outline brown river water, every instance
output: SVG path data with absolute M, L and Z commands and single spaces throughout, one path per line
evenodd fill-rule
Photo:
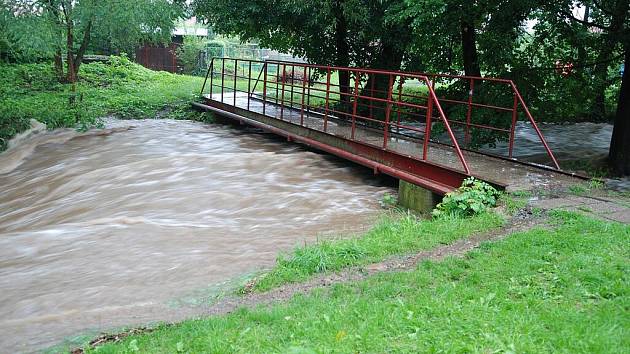
M 214 286 L 272 265 L 278 253 L 320 237 L 355 233 L 368 227 L 380 213 L 378 202 L 384 193 L 393 191 L 388 183 L 370 176 L 371 172 L 267 135 L 227 126 L 167 120 L 120 121 L 108 120 L 108 129 L 81 134 L 70 130 L 44 132 L 23 138 L 0 157 L 0 352 L 29 352 L 39 350 L 83 334 L 89 335 L 124 325 L 137 325 L 154 321 L 174 321 L 203 313 L 204 299 Z

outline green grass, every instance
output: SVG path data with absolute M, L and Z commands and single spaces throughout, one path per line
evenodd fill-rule
M 203 82 L 203 78 L 152 71 L 144 68 L 124 58 L 112 56 L 111 63 L 100 63 L 82 64 L 80 74 L 80 80 L 76 86 L 76 92 L 72 92 L 71 85 L 58 83 L 53 71 L 52 64 L 0 64 L 0 69 L 3 73 L 0 79 L 0 151 L 6 148 L 6 144 L 11 137 L 28 128 L 30 119 L 35 119 L 46 124 L 50 128 L 69 127 L 85 129 L 99 125 L 99 117 L 114 115 L 121 118 L 154 118 L 162 111 L 168 108 L 170 112 L 168 116 L 172 118 L 206 118 L 192 114 L 189 108 L 190 102 L 198 96 Z M 69 103 L 74 97 L 74 104 Z
M 567 353 L 627 353 L 630 349 L 629 284 L 630 226 L 600 222 L 577 214 L 555 213 L 555 230 L 541 228 L 518 234 L 496 243 L 487 243 L 461 260 L 452 258 L 440 262 L 426 261 L 410 272 L 384 273 L 359 282 L 333 286 L 330 291 L 320 290 L 268 308 L 242 309 L 227 315 L 183 322 L 173 326 L 162 326 L 152 333 L 130 337 L 121 342 L 100 347 L 98 353 L 140 352 L 153 353 L 193 352 L 197 353 L 256 352 L 303 353 L 328 352 L 380 352 Z
M 318 273 L 340 270 L 347 267 L 380 261 L 391 255 L 402 254 L 433 248 L 442 244 L 448 244 L 477 232 L 485 231 L 501 226 L 504 221 L 499 215 L 492 213 L 485 213 L 468 219 L 452 218 L 447 217 L 438 219 L 419 221 L 415 216 L 408 214 L 396 217 L 385 217 L 374 227 L 364 235 L 354 238 L 333 239 L 321 240 L 315 243 L 297 247 L 290 255 L 281 255 L 272 270 L 255 279 L 252 289 L 256 291 L 265 291 L 283 284 L 302 281 Z

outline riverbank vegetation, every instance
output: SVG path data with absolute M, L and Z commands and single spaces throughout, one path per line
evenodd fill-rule
M 451 352 L 597 352 L 624 353 L 630 346 L 627 336 L 628 326 L 626 315 L 628 304 L 630 226 L 598 221 L 569 212 L 555 212 L 546 226 L 511 235 L 501 241 L 486 244 L 462 258 L 448 258 L 442 261 L 425 261 L 410 272 L 388 272 L 369 277 L 362 281 L 339 284 L 291 299 L 288 303 L 251 309 L 241 309 L 227 315 L 161 326 L 147 334 L 133 335 L 121 341 L 95 348 L 86 348 L 87 352 L 111 353 L 118 352 L 291 352 L 309 353 L 334 350 L 342 352 L 428 352 L 441 350 Z
M 0 151 L 5 149 L 10 138 L 29 128 L 29 119 L 34 119 L 46 124 L 48 128 L 69 127 L 83 129 L 99 126 L 99 118 L 110 115 L 125 119 L 133 118 L 138 119 L 159 117 L 208 119 L 208 115 L 204 115 L 190 110 L 190 103 L 197 98 L 204 79 L 197 77 L 152 71 L 132 62 L 124 56 L 112 56 L 108 62 L 84 64 L 80 68 L 79 80 L 74 84 L 60 83 L 50 63 L 20 64 L 0 64 L 0 70 L 3 74 L 0 78 Z

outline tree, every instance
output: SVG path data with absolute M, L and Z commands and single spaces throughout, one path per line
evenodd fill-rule
M 347 67 L 352 65 L 366 67 L 395 70 L 400 68 L 411 37 L 407 19 L 397 15 L 404 9 L 404 0 L 277 0 L 273 1 L 255 0 L 244 2 L 237 0 L 196 0 L 195 5 L 195 14 L 209 22 L 217 33 L 236 36 L 245 41 L 256 39 L 262 46 L 294 54 L 316 64 Z M 339 78 L 343 100 L 347 102 L 349 97 L 342 94 L 349 92 L 350 77 L 344 72 Z M 386 89 L 388 82 L 369 77 L 367 87 L 373 82 L 377 90 Z
M 552 2 L 551 6 L 559 18 L 586 26 L 591 31 L 600 33 L 601 39 L 600 51 L 594 66 L 594 84 L 598 85 L 595 109 L 597 110 L 599 105 L 603 105 L 603 89 L 606 85 L 601 78 L 606 77 L 615 54 L 621 52 L 624 58 L 624 73 L 617 102 L 617 106 L 609 154 L 609 161 L 612 168 L 621 175 L 630 175 L 630 84 L 628 80 L 627 68 L 630 63 L 630 2 L 626 0 L 587 0 L 578 2 L 577 5 L 588 5 L 590 10 L 589 17 L 580 18 L 575 16 L 572 11 L 577 2 L 564 0 L 560 2 Z
M 130 1 L 108 0 L 16 0 L 2 3 L 5 12 L 13 16 L 13 21 L 20 23 L 30 19 L 36 19 L 40 25 L 20 29 L 28 35 L 38 36 L 40 32 L 51 33 L 52 40 L 48 41 L 45 51 L 53 57 L 55 69 L 60 81 L 75 82 L 84 56 L 89 47 L 92 36 L 96 34 L 101 37 L 108 37 L 119 46 L 136 46 L 142 41 L 168 41 L 176 19 L 183 15 L 184 0 L 140 0 Z

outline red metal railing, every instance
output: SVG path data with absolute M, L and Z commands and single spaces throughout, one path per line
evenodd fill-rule
M 454 86 L 468 86 L 466 101 L 460 98 L 440 96 L 440 102 L 448 106 L 465 106 L 465 118 L 453 119 L 453 115 L 449 115 L 449 121 L 454 124 L 464 126 L 465 132 L 465 145 L 470 141 L 471 128 L 483 129 L 508 134 L 508 157 L 513 159 L 513 154 L 515 139 L 515 132 L 520 113 L 531 124 L 555 168 L 561 169 L 555 157 L 527 106 L 515 83 L 511 80 L 485 77 L 475 77 L 458 75 L 438 74 L 418 73 L 430 77 L 433 87 L 438 83 Z M 507 128 L 478 124 L 473 121 L 473 111 L 491 111 L 498 115 L 506 115 Z M 483 90 L 495 92 L 493 99 L 497 100 L 497 93 L 505 100 L 511 101 L 510 106 L 475 101 L 476 97 L 483 99 Z
M 434 116 L 444 125 L 451 139 L 453 150 L 466 174 L 470 174 L 470 169 L 427 77 L 422 75 L 381 70 L 334 67 L 292 62 L 244 60 L 225 58 L 213 58 L 206 76 L 210 86 L 209 95 L 216 100 L 236 105 L 284 120 L 292 120 L 296 125 L 309 126 L 305 119 L 316 117 L 322 124 L 316 128 L 327 133 L 341 135 L 346 134 L 348 139 L 390 150 L 391 132 L 397 129 L 405 129 L 424 134 L 420 159 L 428 160 L 430 129 Z M 428 95 L 424 104 L 414 102 L 420 96 L 407 94 L 408 102 L 393 94 L 394 85 L 406 81 L 424 87 Z M 349 85 L 340 84 L 335 78 L 345 74 L 352 78 Z M 413 126 L 407 122 L 423 122 L 424 127 Z M 255 99 L 263 104 L 254 108 L 252 103 Z M 335 123 L 336 130 L 331 130 L 330 121 Z M 366 88 L 367 82 L 374 83 L 371 89 Z M 205 82 L 201 92 L 203 96 L 206 86 Z M 393 113 L 397 115 L 398 120 L 392 118 Z M 385 89 L 378 88 L 385 82 Z M 359 134 L 358 126 L 364 127 Z M 346 125 L 348 129 L 338 129 Z
M 344 135 L 349 139 L 372 145 L 388 150 L 397 150 L 388 145 L 399 143 L 396 137 L 401 130 L 413 132 L 420 136 L 421 151 L 410 151 L 409 155 L 419 155 L 422 160 L 428 161 L 433 120 L 441 123 L 448 137 L 448 142 L 465 172 L 470 175 L 470 170 L 451 125 L 456 124 L 464 127 L 464 145 L 470 141 L 471 129 L 485 129 L 509 134 L 509 157 L 512 158 L 515 131 L 519 107 L 523 108 L 526 116 L 532 124 L 557 169 L 558 165 L 515 85 L 510 80 L 480 78 L 450 75 L 439 75 L 344 67 L 335 67 L 293 62 L 245 60 L 226 58 L 212 58 L 201 92 L 203 96 L 209 80 L 209 97 L 222 102 L 230 102 L 235 105 L 283 120 L 290 120 L 294 123 L 312 128 L 314 119 L 319 125 L 314 128 L 331 134 Z M 507 108 L 474 100 L 475 86 L 490 84 L 508 85 L 514 96 L 513 106 Z M 441 80 L 451 80 L 451 85 L 467 80 L 471 88 L 466 101 L 453 97 L 438 98 L 435 87 Z M 473 111 L 491 110 L 510 114 L 509 128 L 491 126 L 475 123 Z M 442 104 L 453 106 L 463 105 L 467 111 L 464 119 L 449 119 Z M 339 80 L 344 75 L 349 79 Z

